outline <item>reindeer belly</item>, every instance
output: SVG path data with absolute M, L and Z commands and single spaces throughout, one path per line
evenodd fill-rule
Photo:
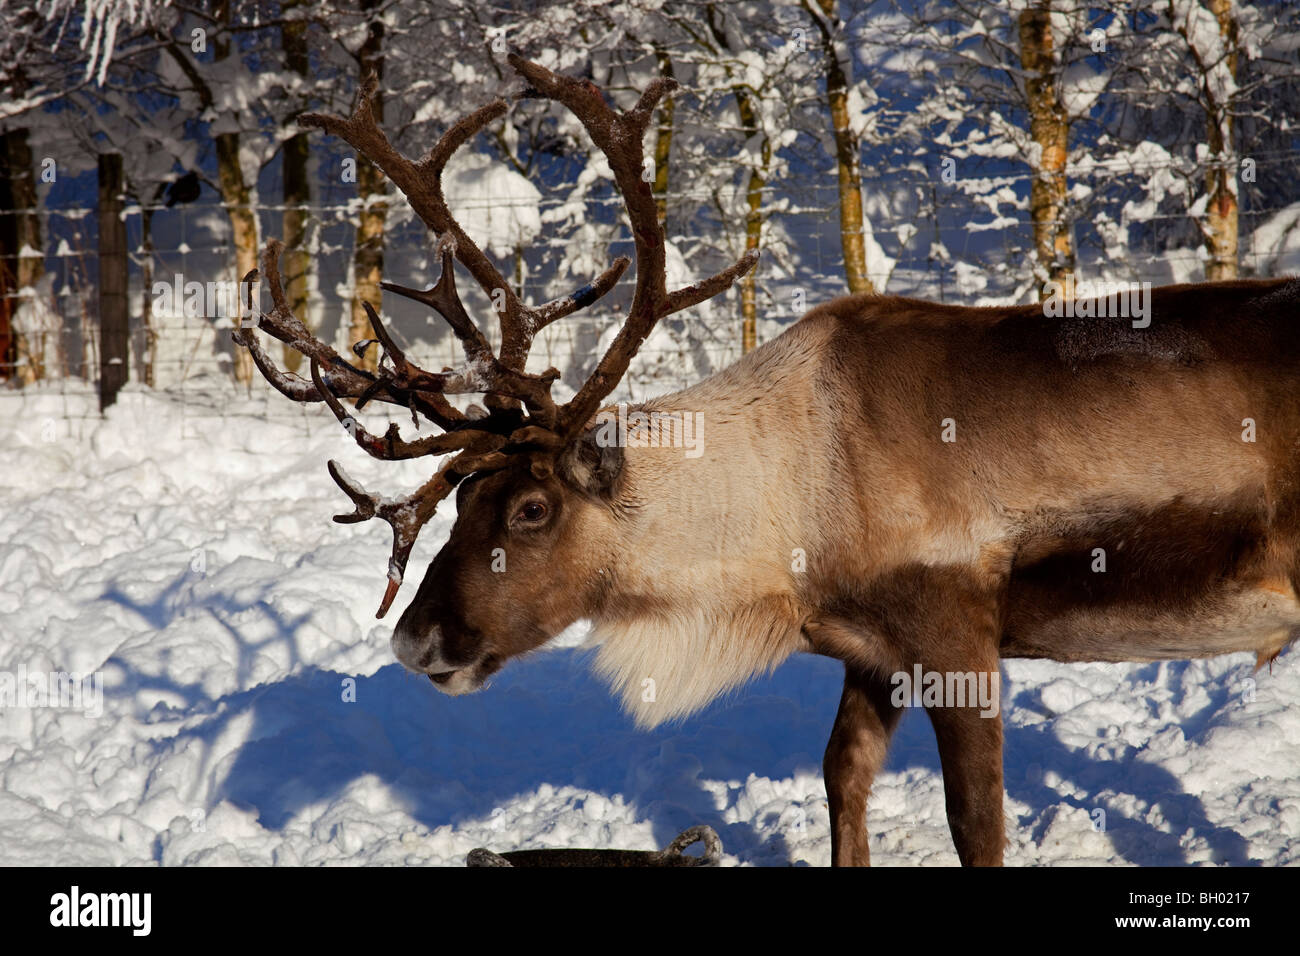
M 1254 652 L 1261 662 L 1271 659 L 1300 634 L 1300 604 L 1288 585 L 1287 593 L 1266 587 L 1249 587 L 1230 584 L 1193 605 L 1171 608 L 1154 601 L 1150 606 L 1045 605 L 1023 597 L 1009 608 L 1009 621 L 1000 647 L 1002 657 L 1046 658 L 1064 661 L 1142 661 L 1197 658 L 1244 651 Z
M 1300 633 L 1300 602 L 1291 575 L 1295 557 L 1267 526 L 1258 509 L 1196 508 L 1177 503 L 1153 510 L 1054 519 L 1022 542 L 1012 567 L 1001 652 L 1003 657 L 1039 657 L 1070 661 L 1139 661 L 1194 658 L 1244 651 L 1256 652 L 1261 662 L 1272 658 Z

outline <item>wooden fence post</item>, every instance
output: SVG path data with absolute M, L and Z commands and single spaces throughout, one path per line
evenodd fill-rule
M 128 379 L 129 344 L 128 267 L 126 228 L 122 213 L 124 190 L 122 156 L 118 154 L 101 154 L 98 158 L 98 252 L 99 274 L 100 366 L 99 396 L 101 412 L 115 402 L 118 392 Z

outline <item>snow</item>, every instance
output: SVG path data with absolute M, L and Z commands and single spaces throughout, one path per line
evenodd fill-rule
M 511 255 L 517 248 L 525 248 L 541 232 L 540 192 L 529 180 L 484 154 L 460 152 L 449 162 L 444 175 L 444 188 L 451 213 L 469 235 L 473 236 L 480 245 L 499 257 Z
M 1249 238 L 1249 258 L 1260 275 L 1282 276 L 1300 273 L 1300 203 L 1293 203 L 1257 225 Z
M 396 496 L 427 478 L 429 462 L 377 463 L 365 457 L 321 405 L 303 410 L 260 386 L 247 398 L 208 408 L 130 387 L 102 421 L 89 392 L 63 390 L 0 394 L 0 672 L 68 670 L 103 674 L 102 716 L 71 709 L 9 707 L 0 713 L 0 860 L 12 864 L 462 864 L 469 849 L 559 846 L 653 848 L 698 822 L 718 829 L 732 865 L 826 865 L 830 835 L 819 762 L 838 699 L 839 666 L 803 656 L 682 724 L 638 732 L 588 670 L 578 625 L 550 648 L 511 664 L 480 695 L 450 699 L 396 665 L 387 644 L 396 612 L 381 623 L 371 617 L 384 581 L 390 534 L 378 521 L 346 526 L 328 520 L 349 504 L 324 471 L 326 457 L 337 457 L 366 487 Z M 1012 660 L 1003 683 L 1009 864 L 1300 863 L 1300 683 L 1293 651 L 1257 674 L 1247 656 L 1162 665 L 1074 665 Z M 955 864 L 933 736 L 922 714 L 908 712 L 872 795 L 872 860 L 891 865 Z M 450 525 L 454 503 L 448 500 L 425 529 L 400 600 L 405 603 Z

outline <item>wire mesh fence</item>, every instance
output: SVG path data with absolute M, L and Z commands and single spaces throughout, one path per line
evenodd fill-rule
M 240 384 L 234 376 L 235 256 L 226 209 L 217 202 L 168 206 L 129 205 L 125 215 L 130 250 L 130 378 L 174 397 L 196 416 L 218 415 L 233 397 L 283 403 L 260 379 Z M 915 202 L 872 208 L 867 218 L 876 241 L 867 269 L 878 290 L 951 302 L 1028 301 L 1036 294 L 1032 265 L 1033 223 L 1024 204 L 978 210 L 956 185 L 914 175 L 864 180 L 867 193 L 918 197 Z M 72 397 L 95 389 L 100 367 L 96 209 L 83 203 L 37 209 L 45 249 L 21 251 L 34 284 L 0 299 L 27 342 L 27 354 L 12 354 L 0 368 L 0 399 L 16 399 L 31 388 Z M 782 185 L 787 200 L 757 278 L 760 343 L 818 303 L 843 293 L 837 194 L 832 183 Z M 646 343 L 616 398 L 636 399 L 682 387 L 735 361 L 742 354 L 739 297 L 734 290 L 725 299 L 673 318 Z M 1080 272 L 1159 284 L 1203 277 L 1204 254 L 1187 210 L 1148 209 L 1123 228 L 1137 240 L 1123 246 L 1118 257 L 1101 229 L 1114 208 L 1091 221 L 1073 221 Z M 330 195 L 306 209 L 311 263 L 304 320 L 342 353 L 347 347 L 352 279 L 351 252 L 356 201 Z M 621 293 L 542 331 L 534 347 L 534 364 L 563 370 L 561 389 L 574 387 L 618 325 L 629 281 Z M 1293 269 L 1300 236 L 1300 203 L 1241 209 L 1239 264 L 1244 276 Z M 415 304 L 386 295 L 384 314 L 411 358 L 428 368 L 455 367 L 463 361 L 457 342 L 440 318 Z M 426 285 L 436 275 L 428 233 L 393 200 L 385 237 L 384 278 L 410 285 Z M 579 286 L 591 276 L 562 276 L 557 268 L 573 238 L 541 232 L 509 269 L 526 301 L 540 302 Z M 742 251 L 743 223 L 717 223 L 693 235 L 675 235 L 671 215 L 668 234 L 685 261 L 685 281 L 711 272 L 710 261 Z M 1261 174 L 1300 182 L 1300 151 L 1256 157 Z M 264 203 L 254 208 L 262 237 L 279 234 L 286 206 Z M 479 318 L 492 314 L 477 289 L 462 293 Z M 705 197 L 682 193 L 668 196 L 678 208 L 697 208 Z M 613 222 L 619 199 L 596 199 L 597 214 Z M 998 175 L 1008 189 L 1026 192 L 1029 175 Z M 477 206 L 479 212 L 506 211 L 507 200 Z M 564 200 L 551 195 L 541 202 L 542 216 Z M 1129 176 L 1154 176 L 1162 169 L 1125 169 Z M 608 255 L 630 252 L 630 242 L 616 241 Z M 68 401 L 67 416 L 89 405 Z M 18 271 L 13 256 L 0 267 Z M 493 322 L 480 322 L 491 339 Z

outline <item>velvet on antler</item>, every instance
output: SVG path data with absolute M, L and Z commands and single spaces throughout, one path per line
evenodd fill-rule
M 361 448 L 378 459 L 393 460 L 453 454 L 421 488 L 404 498 L 386 499 L 365 491 L 331 460 L 329 474 L 354 503 L 355 511 L 334 520 L 351 523 L 377 517 L 391 524 L 394 538 L 386 591 L 377 616 L 384 616 L 399 588 L 417 534 L 459 482 L 470 474 L 504 468 L 519 454 L 529 454 L 535 472 L 548 470 L 548 461 L 579 436 L 627 370 L 631 360 L 659 320 L 720 293 L 756 264 L 755 250 L 709 279 L 672 292 L 667 291 L 665 241 L 650 184 L 643 179 L 643 139 L 658 103 L 678 87 L 673 79 L 654 80 L 631 109 L 620 111 L 609 105 L 600 89 L 587 80 L 566 77 L 512 54 L 508 62 L 527 84 L 518 97 L 550 99 L 574 113 L 609 163 L 630 221 L 636 259 L 636 284 L 624 323 L 591 375 L 568 403 L 557 407 L 550 394 L 559 371 L 525 371 L 534 336 L 548 325 L 592 304 L 613 288 L 631 263 L 619 256 L 598 277 L 571 294 L 537 306 L 526 305 L 498 269 L 452 216 L 443 192 L 442 176 L 450 156 L 508 110 L 507 101 L 498 98 L 454 123 L 422 160 L 402 156 L 378 126 L 371 104 L 377 88 L 373 76 L 364 83 L 351 116 L 305 113 L 298 123 L 338 136 L 383 171 L 434 235 L 441 272 L 436 283 L 424 291 L 382 282 L 382 288 L 432 307 L 447 322 L 463 348 L 467 363 L 459 369 L 430 372 L 411 362 L 393 340 L 377 312 L 365 306 L 382 353 L 375 373 L 354 365 L 309 332 L 288 307 L 277 265 L 282 244 L 271 239 L 262 253 L 261 270 L 273 307 L 234 332 L 235 342 L 249 349 L 257 367 L 276 389 L 297 402 L 324 402 Z M 372 400 L 400 406 L 440 427 L 442 433 L 406 440 L 395 422 L 381 436 L 368 432 L 341 400 L 354 398 L 356 410 Z M 487 294 L 497 313 L 501 344 L 497 353 L 464 307 L 456 288 L 455 263 L 459 262 Z M 253 329 L 260 329 L 307 357 L 310 367 L 310 382 L 279 369 L 260 345 Z M 470 415 L 451 404 L 447 395 L 482 393 L 486 409 Z

